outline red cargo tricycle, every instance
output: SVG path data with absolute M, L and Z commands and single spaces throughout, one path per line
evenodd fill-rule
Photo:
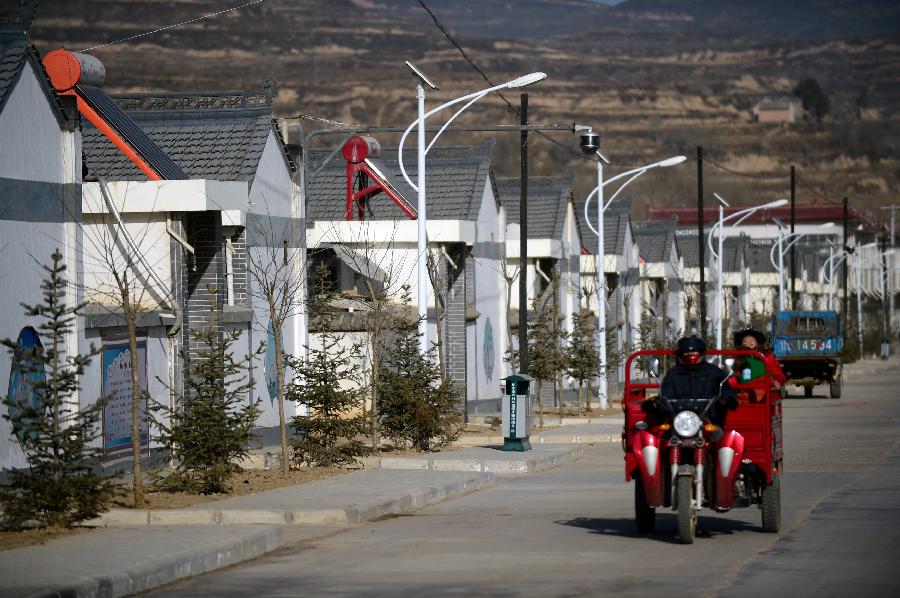
M 780 525 L 780 476 L 783 458 L 781 392 L 772 388 L 772 374 L 767 367 L 764 375 L 743 383 L 731 371 L 736 357 L 751 356 L 767 364 L 762 354 L 752 350 L 706 351 L 707 358 L 721 356 L 724 368 L 731 374 L 725 383 L 737 389 L 738 407 L 728 413 L 721 427 L 711 422 L 706 415 L 710 406 L 719 397 L 659 397 L 659 365 L 661 361 L 675 365 L 675 351 L 648 351 L 635 352 L 627 359 L 623 406 L 625 422 L 622 440 L 625 457 L 626 480 L 635 482 L 635 519 L 638 530 L 643 533 L 653 532 L 655 525 L 655 509 L 669 506 L 677 515 L 678 535 L 682 543 L 692 543 L 695 536 L 698 512 L 705 507 L 717 512 L 757 504 L 762 510 L 762 530 L 776 533 Z M 645 413 L 642 402 L 655 397 L 665 406 L 665 411 Z M 646 379 L 634 379 L 631 374 L 635 359 L 641 359 L 641 369 L 649 373 Z

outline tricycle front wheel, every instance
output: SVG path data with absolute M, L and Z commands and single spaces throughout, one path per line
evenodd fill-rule
M 634 506 L 635 508 L 635 520 L 637 528 L 640 533 L 649 533 L 654 531 L 655 527 L 655 508 L 648 506 L 645 491 L 641 477 L 637 476 L 635 480 Z
M 693 503 L 693 479 L 689 476 L 681 476 L 677 478 L 676 492 L 677 500 L 677 528 L 680 541 L 684 544 L 693 544 L 696 530 L 697 512 Z
M 771 484 L 763 488 L 762 499 L 762 527 L 765 532 L 774 533 L 778 532 L 780 527 L 780 477 L 778 473 L 773 473 Z

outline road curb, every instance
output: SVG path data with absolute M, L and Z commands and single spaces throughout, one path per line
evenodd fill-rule
M 491 458 L 469 459 L 454 459 L 451 452 L 447 457 L 386 457 L 381 460 L 381 469 L 421 470 L 479 472 L 494 474 L 524 474 L 538 472 L 576 460 L 583 456 L 584 450 L 581 445 L 563 448 L 555 452 L 528 456 L 523 459 L 499 459 Z
M 113 509 L 86 523 L 91 526 L 110 527 L 148 525 L 152 526 L 187 525 L 335 525 L 370 521 L 387 515 L 403 513 L 467 494 L 492 485 L 495 480 L 493 472 L 475 472 L 466 478 L 431 484 L 390 497 L 357 502 L 347 506 L 324 509 L 264 509 L 215 507 L 213 502 L 209 507 L 195 507 L 188 509 L 145 510 L 123 509 Z
M 614 433 L 562 434 L 543 435 L 531 438 L 531 443 L 546 444 L 594 444 L 599 443 L 620 442 L 621 427 Z M 503 436 L 470 436 L 454 441 L 453 445 L 462 447 L 481 446 L 502 445 L 504 441 Z
M 61 596 L 76 596 L 80 598 L 116 598 L 154 589 L 181 579 L 206 573 L 256 558 L 274 550 L 282 543 L 282 528 L 270 527 L 250 530 L 238 539 L 222 540 L 205 545 L 202 549 L 191 549 L 180 552 L 174 551 L 165 557 L 150 561 L 125 566 L 115 574 L 103 574 L 50 586 L 39 590 L 21 594 L 30 598 L 57 598 Z

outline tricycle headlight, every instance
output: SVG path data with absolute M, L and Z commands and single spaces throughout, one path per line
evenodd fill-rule
M 691 411 L 681 411 L 675 416 L 673 425 L 677 434 L 682 437 L 693 437 L 699 432 L 702 423 L 700 417 L 695 413 Z

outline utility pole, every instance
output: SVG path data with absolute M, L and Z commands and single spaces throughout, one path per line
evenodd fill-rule
M 896 239 L 895 235 L 896 211 L 900 206 L 894 205 L 882 207 L 883 210 L 890 210 L 890 247 L 895 256 L 893 259 L 893 264 L 896 265 Z M 895 311 L 895 290 L 894 285 L 886 285 L 886 289 L 889 289 L 890 294 L 889 299 L 889 327 L 893 322 Z M 896 272 L 893 265 L 889 272 L 891 280 L 896 280 Z
M 519 331 L 518 336 L 519 358 L 519 372 L 523 374 L 528 372 L 527 303 L 527 282 L 528 268 L 527 245 L 527 206 L 528 184 L 528 130 L 524 128 L 527 124 L 528 94 L 523 92 L 520 96 L 520 123 L 523 127 L 520 134 L 520 152 L 521 162 L 520 185 L 520 215 L 519 219 L 520 251 L 519 296 Z
M 881 239 L 881 250 L 882 282 L 881 287 L 882 293 L 883 331 L 881 353 L 882 360 L 887 360 L 890 354 L 889 335 L 888 297 L 887 278 L 887 235 L 882 232 Z
M 847 256 L 842 265 L 842 281 L 843 297 L 842 308 L 843 330 L 843 345 L 846 346 L 847 334 L 847 327 L 849 323 L 849 300 L 848 277 L 848 271 L 850 260 Z M 849 218 L 848 197 L 843 197 L 843 235 L 842 239 L 843 249 L 845 253 L 849 254 L 850 250 L 848 237 L 849 225 Z
M 702 169 L 703 159 L 703 153 L 702 146 L 697 146 L 697 171 L 698 193 L 697 199 L 698 209 L 698 224 L 699 264 L 699 299 L 700 321 L 700 335 L 704 337 L 707 333 L 707 305 L 706 298 L 705 263 L 704 207 L 703 192 L 703 173 Z
M 796 271 L 795 246 L 793 243 L 790 248 L 790 302 L 791 310 L 796 310 Z M 796 207 L 796 195 L 795 172 L 795 166 L 791 164 L 790 173 L 790 207 L 791 213 L 790 224 L 791 234 L 795 233 Z

